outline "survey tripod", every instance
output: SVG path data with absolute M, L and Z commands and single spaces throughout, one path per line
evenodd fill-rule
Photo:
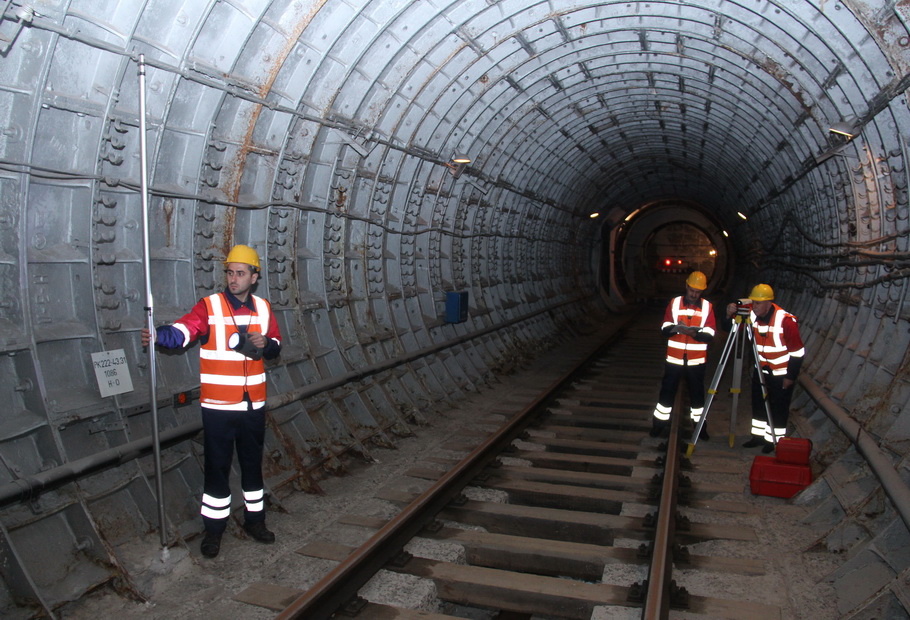
M 764 376 L 761 370 L 757 346 L 751 326 L 751 301 L 741 299 L 737 306 L 737 312 L 715 372 L 708 390 L 708 396 L 700 419 L 694 430 L 686 453 L 687 457 L 692 455 L 702 429 L 706 422 L 710 407 L 729 358 L 733 354 L 733 372 L 731 389 L 732 399 L 729 436 L 729 446 L 734 446 L 738 400 L 741 390 L 743 360 L 747 341 L 751 344 L 754 366 L 761 386 L 763 402 L 770 431 L 772 435 L 772 441 L 776 441 L 768 397 L 768 391 Z

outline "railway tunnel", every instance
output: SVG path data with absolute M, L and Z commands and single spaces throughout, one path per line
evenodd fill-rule
M 10 616 L 47 613 L 109 581 L 130 582 L 130 549 L 155 543 L 160 531 L 156 484 L 163 485 L 169 545 L 199 533 L 198 346 L 180 355 L 158 354 L 153 370 L 138 337 L 150 314 L 156 325 L 176 320 L 197 300 L 224 287 L 221 261 L 236 242 L 253 246 L 264 260 L 257 293 L 271 301 L 285 339 L 281 359 L 268 367 L 267 489 L 273 503 L 292 492 L 318 490 L 319 479 L 403 435 L 525 361 L 540 356 L 562 337 L 677 293 L 682 272 L 697 268 L 710 274 L 709 296 L 721 302 L 744 296 L 756 282 L 772 283 L 781 304 L 799 317 L 808 353 L 795 403 L 798 431 L 812 439 L 822 474 L 808 491 L 831 524 L 820 544 L 845 555 L 834 580 L 845 616 L 906 618 L 908 398 L 908 179 L 910 11 L 904 2 L 495 0 L 6 0 L 0 25 L 0 370 L 6 407 L 0 427 L 1 608 Z M 152 465 L 155 421 L 160 433 L 160 483 Z M 106 384 L 100 361 L 122 362 Z M 827 415 L 841 409 L 846 424 Z

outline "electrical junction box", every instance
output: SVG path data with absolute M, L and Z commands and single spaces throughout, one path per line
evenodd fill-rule
M 446 292 L 446 304 L 445 321 L 448 323 L 458 323 L 466 321 L 468 308 L 468 291 L 462 291 L 460 292 Z

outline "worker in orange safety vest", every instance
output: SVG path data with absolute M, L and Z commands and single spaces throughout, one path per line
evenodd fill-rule
M 262 466 L 265 425 L 266 375 L 263 360 L 278 358 L 281 348 L 281 334 L 270 304 L 251 292 L 260 277 L 259 253 L 247 245 L 235 245 L 225 259 L 226 290 L 203 298 L 185 315 L 172 324 L 156 327 L 155 344 L 163 348 L 180 349 L 200 339 L 200 402 L 204 436 L 204 485 L 201 508 L 205 531 L 201 546 L 202 555 L 211 559 L 218 555 L 231 511 L 230 471 L 235 447 L 240 468 L 244 508 L 244 529 L 251 538 L 262 543 L 273 543 L 276 536 L 265 526 L 265 495 Z M 149 329 L 142 329 L 142 344 L 147 347 L 151 340 Z
M 689 394 L 690 417 L 697 426 L 703 412 L 705 397 L 704 380 L 708 346 L 715 334 L 716 324 L 712 304 L 701 297 L 707 286 L 707 278 L 703 272 L 693 271 L 686 280 L 686 294 L 675 298 L 667 306 L 660 332 L 668 339 L 665 366 L 658 402 L 653 413 L 651 436 L 659 436 L 669 425 L 672 408 L 681 378 L 685 377 Z M 702 426 L 701 439 L 709 439 L 706 427 Z
M 752 419 L 751 438 L 741 445 L 748 448 L 763 446 L 762 451 L 767 454 L 773 451 L 777 440 L 786 435 L 790 405 L 796 380 L 801 368 L 805 354 L 805 349 L 799 332 L 797 318 L 773 302 L 774 298 L 773 289 L 767 283 L 754 286 L 749 296 L 752 303 L 750 318 L 758 356 L 758 364 L 761 368 L 764 381 L 768 394 L 768 407 L 773 427 L 769 425 L 757 369 L 753 370 L 752 385 Z M 731 320 L 737 310 L 736 304 L 730 303 L 726 309 L 727 318 Z

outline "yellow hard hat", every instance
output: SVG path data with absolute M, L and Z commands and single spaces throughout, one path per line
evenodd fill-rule
M 699 271 L 694 271 L 687 277 L 686 284 L 690 287 L 697 290 L 705 290 L 707 286 L 707 280 L 705 274 Z
M 769 301 L 774 299 L 774 294 L 772 288 L 766 284 L 757 284 L 752 290 L 748 298 L 754 301 Z
M 246 245 L 235 245 L 231 250 L 224 261 L 225 264 L 230 263 L 240 263 L 247 264 L 258 270 L 260 269 L 260 262 L 258 253 L 252 248 Z

